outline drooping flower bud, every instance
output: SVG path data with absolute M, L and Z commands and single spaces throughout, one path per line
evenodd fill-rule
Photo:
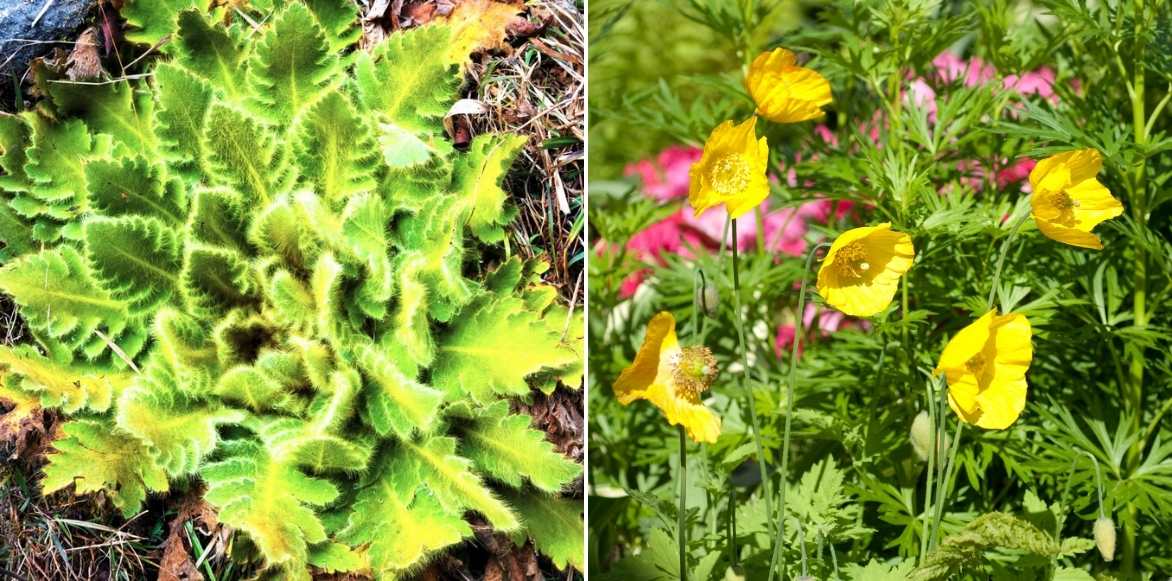
M 910 440 L 913 448 L 918 458 L 922 461 L 927 461 L 935 435 L 931 428 L 931 422 L 928 413 L 922 410 L 914 419 L 910 431 Z M 945 435 L 937 455 L 938 458 L 942 457 L 947 452 L 949 444 L 949 437 Z
M 712 317 L 716 314 L 720 299 L 719 292 L 714 285 L 706 283 L 696 289 L 695 303 L 699 306 L 701 313 Z
M 1103 515 L 1095 521 L 1093 531 L 1095 543 L 1100 553 L 1105 561 L 1109 562 L 1113 561 L 1116 543 L 1116 536 L 1115 525 L 1112 519 Z

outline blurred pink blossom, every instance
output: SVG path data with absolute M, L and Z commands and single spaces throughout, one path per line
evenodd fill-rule
M 687 196 L 689 187 L 689 167 L 701 158 L 702 150 L 696 147 L 672 146 L 660 153 L 655 161 L 645 160 L 629 165 L 625 170 L 625 175 L 637 175 L 642 179 L 644 193 L 653 199 L 662 202 Z

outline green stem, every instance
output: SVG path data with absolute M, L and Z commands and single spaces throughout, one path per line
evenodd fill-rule
M 927 382 L 927 409 L 929 416 L 929 429 L 932 435 L 931 446 L 928 453 L 922 530 L 918 562 L 922 562 L 927 553 L 933 503 L 933 494 L 934 474 L 937 454 L 941 449 L 941 441 L 936 410 L 935 394 L 938 388 L 938 379 L 934 378 Z
M 683 426 L 677 426 L 679 441 L 679 507 L 677 523 L 678 529 L 679 561 L 680 577 L 681 581 L 687 581 L 686 546 L 687 542 L 686 521 L 686 477 L 687 473 L 686 462 L 686 438 Z
M 796 374 L 796 367 L 800 342 L 804 332 L 804 311 L 807 283 L 814 258 L 820 249 L 831 246 L 827 243 L 820 243 L 809 250 L 802 275 L 797 306 L 794 337 L 791 347 L 791 357 L 789 366 L 785 404 L 785 418 L 782 449 L 780 492 L 780 505 L 776 528 L 779 532 L 774 546 L 769 573 L 769 580 L 771 581 L 777 568 L 777 562 L 780 557 L 783 580 L 785 572 L 786 563 L 782 548 L 785 541 L 785 526 L 786 484 L 788 480 L 788 467 Z
M 1146 192 L 1145 183 L 1146 163 L 1147 123 L 1145 109 L 1145 87 L 1144 44 L 1137 40 L 1143 38 L 1144 0 L 1136 0 L 1134 4 L 1135 40 L 1135 53 L 1133 57 L 1133 75 L 1131 101 L 1132 106 L 1134 137 L 1139 152 L 1132 179 L 1133 186 L 1130 199 L 1133 218 L 1138 228 L 1146 224 Z M 1147 262 L 1143 242 L 1135 244 L 1135 272 L 1133 302 L 1133 319 L 1136 330 L 1142 332 L 1147 326 L 1146 294 Z M 1142 347 L 1133 351 L 1130 367 L 1131 388 L 1130 401 L 1135 433 L 1139 433 L 1143 426 L 1143 383 L 1145 371 L 1145 355 Z M 1125 578 L 1135 578 L 1137 554 L 1136 549 L 1137 510 L 1130 504 L 1124 514 L 1124 532 L 1122 573 Z M 1130 446 L 1127 465 L 1133 468 L 1139 464 L 1143 442 L 1138 439 Z
M 738 338 L 738 344 L 741 355 L 743 371 L 741 385 L 747 396 L 750 421 L 754 436 L 756 455 L 761 477 L 764 494 L 766 516 L 772 523 L 772 486 L 766 463 L 763 442 L 763 437 L 755 407 L 755 397 L 749 384 L 751 380 L 743 318 L 741 310 L 739 271 L 739 259 L 736 240 L 737 236 L 736 220 L 730 218 L 727 223 L 731 224 L 732 243 L 730 244 L 732 252 L 732 265 L 734 320 Z
M 963 430 L 964 422 L 958 420 L 954 438 L 950 441 L 947 463 L 942 473 L 941 491 L 938 497 L 936 512 L 932 529 L 932 538 L 929 546 L 933 549 L 938 545 L 941 525 L 945 510 L 947 497 L 951 494 L 952 480 L 954 474 L 956 456 Z
M 1029 214 L 1023 212 L 1020 216 L 1016 216 L 1010 232 L 1005 241 L 1003 242 L 993 276 L 990 290 L 986 304 L 985 312 L 990 311 L 993 307 L 1003 271 L 1004 262 L 1012 244 Z

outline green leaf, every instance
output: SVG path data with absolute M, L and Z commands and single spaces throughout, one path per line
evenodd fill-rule
M 514 530 L 520 526 L 518 519 L 511 509 L 485 486 L 480 476 L 471 470 L 472 461 L 456 455 L 456 440 L 448 437 L 431 437 L 419 442 L 402 441 L 402 452 L 407 458 L 405 469 L 409 473 L 415 473 L 421 481 L 427 482 L 429 488 L 443 507 L 450 512 L 466 509 L 478 511 L 490 521 L 495 529 L 504 532 Z
M 349 547 L 338 543 L 329 542 L 323 545 L 314 546 L 310 549 L 309 564 L 329 574 L 360 571 L 364 565 L 361 555 Z
M 31 146 L 27 151 L 28 160 L 25 166 L 25 171 L 35 185 L 31 192 L 37 199 L 47 202 L 63 201 L 67 204 L 80 204 L 86 189 L 84 162 L 95 153 L 95 145 L 84 123 L 79 120 L 70 120 L 55 124 L 38 119 L 33 125 Z
M 72 335 L 87 339 L 104 326 L 108 328 L 123 325 L 129 316 L 125 303 L 112 297 L 93 280 L 80 255 L 72 247 L 64 246 L 55 250 L 27 255 L 0 268 L 0 289 L 12 297 L 21 308 L 22 315 L 31 327 L 59 339 Z
M 153 100 L 148 92 L 137 92 L 126 82 L 96 85 L 49 81 L 48 92 L 54 103 L 59 117 L 83 120 L 92 133 L 110 136 L 123 154 L 151 155 L 158 146 L 154 126 Z
M 532 417 L 522 414 L 510 415 L 508 401 L 499 401 L 484 409 L 473 423 L 467 428 L 461 451 L 467 457 L 473 460 L 485 473 L 510 486 L 518 488 L 523 484 L 522 477 L 527 478 L 537 489 L 554 494 L 582 473 L 582 467 L 559 452 L 546 440 L 545 433 L 531 428 Z
M 386 314 L 393 290 L 392 268 L 388 256 L 389 242 L 387 232 L 389 214 L 380 197 L 372 194 L 363 194 L 351 197 L 343 212 L 342 237 L 347 243 L 347 250 L 363 264 L 365 275 L 357 294 L 357 306 L 369 317 L 381 320 Z
M 377 156 L 371 131 L 364 118 L 360 116 L 343 93 L 331 92 L 312 106 L 300 121 L 295 131 L 295 143 L 302 177 L 310 183 L 315 191 L 333 205 L 340 205 L 356 194 L 373 190 L 377 184 L 374 174 Z
M 533 539 L 535 547 L 543 554 L 550 558 L 558 569 L 565 569 L 569 564 L 580 571 L 584 571 L 584 527 L 581 501 L 557 498 L 529 492 L 516 491 L 509 493 L 508 498 L 521 516 L 524 531 Z M 524 534 L 514 540 L 519 545 L 524 544 Z M 706 576 L 697 576 L 697 579 L 706 579 Z
M 419 383 L 413 378 L 404 373 L 398 365 L 373 346 L 366 346 L 360 352 L 358 364 L 373 384 L 366 397 L 366 409 L 372 426 L 380 435 L 395 434 L 400 438 L 408 438 L 416 431 L 426 433 L 432 430 L 443 396 L 439 391 Z
M 74 413 L 86 408 L 98 413 L 108 410 L 113 402 L 132 380 L 131 374 L 77 365 L 67 366 L 47 359 L 27 346 L 0 347 L 0 365 L 9 375 L 21 378 L 20 387 L 24 392 L 40 395 L 41 403 L 46 407 L 60 408 L 67 413 Z
M 215 246 L 230 248 L 242 253 L 251 252 L 251 247 L 246 237 L 247 229 L 248 209 L 243 199 L 237 194 L 225 188 L 197 188 L 193 197 L 188 225 L 188 233 L 191 238 Z
M 388 460 L 384 459 L 372 473 L 369 484 L 361 489 L 350 511 L 348 525 L 339 534 L 339 538 L 353 545 L 367 545 L 365 552 L 376 575 L 395 576 L 413 568 L 433 553 L 458 542 L 473 532 L 460 513 L 445 509 L 415 472 L 408 457 L 395 453 Z M 387 530 L 394 530 L 396 534 L 382 534 Z
M 559 345 L 559 336 L 534 313 L 526 309 L 522 301 L 513 297 L 476 302 L 463 312 L 448 334 L 440 342 L 439 350 L 444 354 L 434 367 L 432 381 L 434 385 L 446 391 L 451 399 L 465 392 L 478 401 L 486 401 L 498 394 L 524 395 L 530 390 L 524 378 L 545 369 L 566 366 L 576 361 L 577 354 Z
M 194 0 L 128 0 L 119 12 L 131 28 L 126 33 L 126 38 L 132 42 L 150 45 L 154 45 L 176 30 L 176 14 L 182 10 L 195 7 L 200 4 Z
M 44 494 L 49 494 L 73 484 L 78 495 L 104 490 L 115 506 L 119 508 L 126 519 L 139 512 L 148 491 L 164 492 L 168 490 L 168 482 L 165 472 L 156 464 L 143 443 L 129 435 L 112 430 L 112 426 L 101 420 L 93 419 L 76 419 L 65 423 L 61 428 L 66 437 L 53 441 L 55 452 L 48 455 L 48 463 L 44 469 L 44 478 L 41 483 Z
M 3 243 L 3 247 L 0 251 L 0 264 L 6 263 L 18 256 L 32 252 L 37 248 L 36 242 L 33 237 L 32 227 L 26 220 L 16 214 L 4 201 L 0 199 L 0 243 Z
M 191 312 L 203 317 L 214 318 L 216 314 L 222 313 L 234 307 L 253 303 L 258 290 L 245 258 L 232 250 L 192 243 L 188 245 L 180 275 L 181 287 L 185 303 Z
M 302 3 L 291 3 L 279 14 L 260 40 L 250 60 L 248 78 L 255 111 L 277 124 L 286 124 L 293 120 L 325 91 L 337 65 L 336 58 L 329 50 L 324 32 L 308 8 Z
M 158 305 L 171 299 L 178 287 L 181 249 L 174 230 L 158 220 L 139 216 L 126 216 L 118 218 L 91 218 L 85 222 L 84 231 L 86 258 L 96 280 L 112 297 L 126 302 L 131 312 L 138 313 L 152 310 Z
M 216 102 L 209 111 L 203 138 L 203 144 L 207 154 L 208 173 L 214 185 L 221 185 L 237 192 L 247 200 L 257 200 L 261 204 L 267 204 L 286 189 L 286 161 L 271 131 L 258 120 L 241 110 Z
M 160 168 L 140 156 L 113 160 L 94 160 L 85 166 L 86 181 L 88 189 L 88 202 L 91 209 L 108 216 L 136 215 L 153 217 L 170 224 L 172 228 L 183 224 L 186 220 L 186 213 L 181 207 L 182 200 L 170 199 L 165 190 Z
M 329 42 L 330 52 L 335 54 L 343 51 L 357 42 L 362 36 L 362 30 L 357 24 L 359 15 L 355 4 L 347 0 L 306 0 L 306 4 L 313 13 L 324 31 Z
M 287 441 L 294 434 L 282 430 L 286 425 L 271 423 L 260 426 L 260 440 L 246 439 L 222 443 L 223 459 L 205 466 L 200 472 L 208 487 L 204 498 L 218 509 L 220 521 L 247 534 L 269 565 L 303 569 L 309 558 L 309 545 L 327 541 L 326 532 L 314 509 L 332 503 L 340 492 L 327 480 L 308 476 L 298 469 Z
M 245 419 L 243 412 L 222 408 L 217 404 L 198 401 L 177 388 L 174 377 L 160 364 L 152 364 L 136 377 L 133 386 L 122 393 L 117 406 L 116 423 L 119 428 L 148 444 L 157 463 L 171 476 L 181 476 L 194 473 L 204 458 L 214 450 L 219 440 L 217 427 L 226 424 L 237 424 Z
M 357 57 L 354 74 L 359 96 L 365 106 L 381 115 L 383 121 L 417 134 L 437 134 L 442 132 L 442 119 L 454 101 L 459 79 L 458 68 L 445 62 L 445 54 L 451 39 L 451 29 L 438 25 L 429 25 L 395 33 L 373 50 L 371 54 L 362 53 Z
M 192 176 L 198 176 L 198 165 L 203 163 L 205 156 L 202 147 L 202 137 L 208 110 L 211 105 L 213 91 L 210 85 L 189 70 L 171 63 L 161 63 L 154 69 L 155 95 L 158 106 L 156 113 L 156 129 L 161 148 L 166 153 L 169 160 Z
M 502 180 L 517 154 L 526 143 L 526 137 L 517 135 L 500 135 L 484 134 L 476 137 L 471 144 L 469 154 L 458 158 L 454 168 L 452 189 L 460 199 L 461 205 L 467 213 L 467 224 L 477 236 L 486 242 L 498 242 L 503 240 L 504 232 L 502 226 L 508 223 L 512 216 L 504 210 L 507 194 L 500 186 Z
M 243 63 L 245 59 L 245 51 L 239 38 L 229 29 L 211 24 L 200 10 L 187 10 L 178 15 L 178 28 L 174 40 L 176 61 L 193 74 L 203 76 L 214 91 L 233 100 L 238 100 L 243 91 Z

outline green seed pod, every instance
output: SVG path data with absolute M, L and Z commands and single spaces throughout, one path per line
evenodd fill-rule
M 1116 543 L 1116 536 L 1115 525 L 1112 519 L 1106 516 L 1102 516 L 1096 520 L 1093 531 L 1095 543 L 1104 560 L 1108 562 L 1113 561 Z

